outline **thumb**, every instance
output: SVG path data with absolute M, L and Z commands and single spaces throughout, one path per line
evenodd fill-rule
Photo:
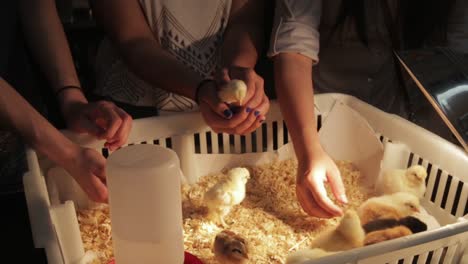
M 344 185 L 339 171 L 337 168 L 333 168 L 333 169 L 327 171 L 327 178 L 330 185 L 332 191 L 337 200 L 344 204 L 348 203 L 348 200 L 345 191 Z

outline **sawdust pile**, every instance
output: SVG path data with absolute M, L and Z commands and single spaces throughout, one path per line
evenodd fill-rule
M 319 219 L 306 215 L 297 201 L 295 191 L 295 180 L 297 168 L 297 160 L 288 160 L 275 162 L 262 166 L 250 168 L 252 174 L 247 186 L 247 194 L 245 200 L 239 205 L 234 207 L 225 219 L 229 225 L 228 229 L 240 235 L 246 239 L 250 249 L 249 256 L 250 263 L 283 263 L 288 253 L 309 246 L 315 236 L 325 229 L 338 223 L 339 218 L 327 219 Z M 217 263 L 212 252 L 212 245 L 216 234 L 224 229 L 206 220 L 207 209 L 202 205 L 203 194 L 221 178 L 225 175 L 221 172 L 219 174 L 203 176 L 198 183 L 192 186 L 184 185 L 182 188 L 184 241 L 185 249 L 198 257 L 206 264 Z M 112 256 L 112 250 L 110 234 L 110 223 L 108 209 L 80 211 L 78 217 L 86 251 L 91 250 L 97 252 L 101 263 L 106 264 Z M 337 165 L 340 170 L 346 189 L 349 202 L 345 209 L 350 208 L 356 209 L 360 204 L 372 196 L 371 190 L 366 187 L 360 173 L 350 162 L 338 161 Z M 332 197 L 330 190 L 328 195 Z

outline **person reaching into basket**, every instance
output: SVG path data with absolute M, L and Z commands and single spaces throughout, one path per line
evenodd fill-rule
M 448 45 L 461 51 L 468 52 L 468 5 L 466 1 L 456 0 L 443 1 L 433 0 L 398 1 L 334 0 L 325 1 L 315 0 L 277 0 L 275 18 L 269 54 L 273 58 L 275 71 L 275 86 L 280 106 L 291 136 L 299 162 L 296 193 L 303 208 L 309 215 L 326 218 L 342 215 L 342 210 L 327 195 L 324 184 L 329 183 L 337 202 L 346 203 L 347 199 L 340 174 L 334 162 L 323 149 L 319 141 L 314 113 L 314 93 L 336 92 L 350 94 L 387 112 L 394 113 L 407 118 L 409 113 L 405 84 L 402 77 L 393 51 L 399 49 L 419 48 L 431 44 Z
M 86 133 L 107 141 L 104 145 L 112 151 L 126 143 L 132 124 L 132 117 L 110 101 L 89 102 L 85 96 L 76 72 L 69 47 L 59 18 L 54 0 L 20 0 L 19 8 L 24 35 L 28 46 L 33 55 L 35 62 L 39 65 L 49 84 L 55 93 L 61 111 L 68 128 L 72 131 L 78 133 Z
M 201 0 L 195 1 L 165 0 L 95 0 L 91 2 L 96 19 L 109 36 L 101 44 L 97 58 L 97 85 L 96 94 L 113 99 L 116 103 L 149 108 L 153 108 L 160 115 L 199 109 L 208 125 L 215 131 L 233 134 L 248 134 L 260 126 L 269 108 L 269 101 L 264 91 L 263 80 L 253 69 L 260 53 L 263 34 L 263 0 Z M 234 110 L 218 97 L 217 91 L 229 81 L 235 79 L 241 79 L 248 87 L 242 108 Z
M 81 88 L 64 32 L 57 11 L 54 0 L 23 0 L 19 1 L 6 1 L 2 7 L 0 17 L 5 18 L 0 53 L 0 126 L 16 133 L 12 134 L 2 130 L 2 134 L 11 135 L 15 139 L 18 134 L 29 145 L 68 171 L 93 201 L 106 202 L 108 196 L 105 182 L 105 158 L 95 150 L 80 147 L 66 138 L 40 114 L 42 104 L 35 102 L 44 99 L 37 91 L 42 86 L 36 77 L 31 59 L 38 65 L 47 81 L 46 85 L 54 90 L 65 120 L 70 130 L 77 133 L 86 133 L 106 141 L 105 146 L 112 151 L 126 143 L 131 128 L 132 120 L 128 114 L 110 102 L 88 102 Z M 9 179 L 23 174 L 21 166 L 24 157 L 17 157 L 14 161 L 7 160 L 2 166 L 14 168 L 1 180 L 6 185 L 21 183 L 21 179 Z M 33 108 L 19 93 L 22 92 L 37 109 Z M 16 149 L 21 153 L 20 147 Z M 48 92 L 43 90 L 43 95 Z
M 105 158 L 99 153 L 93 149 L 83 148 L 73 143 L 55 128 L 3 79 L 0 77 L 0 128 L 3 129 L 13 130 L 19 134 L 26 144 L 45 156 L 58 165 L 63 167 L 66 171 L 70 173 L 92 200 L 99 202 L 107 202 L 108 196 L 107 188 L 105 184 Z

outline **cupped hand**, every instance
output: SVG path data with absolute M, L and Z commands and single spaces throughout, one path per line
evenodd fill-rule
M 313 153 L 315 154 L 310 158 L 299 159 L 299 161 L 296 190 L 296 194 L 299 202 L 306 213 L 312 216 L 323 218 L 329 218 L 343 215 L 342 209 L 338 206 L 328 197 L 325 184 L 329 184 L 332 192 L 336 199 L 341 203 L 348 203 L 344 187 L 339 170 L 334 162 L 319 145 Z
M 244 81 L 247 87 L 247 92 L 242 104 L 243 105 L 235 105 L 229 106 L 234 110 L 234 114 L 232 118 L 232 122 L 236 124 L 234 128 L 226 132 L 233 134 L 239 134 L 244 135 L 252 132 L 258 128 L 265 119 L 265 116 L 269 109 L 270 105 L 269 100 L 264 91 L 264 83 L 263 78 L 258 75 L 252 68 L 248 68 L 232 66 L 222 68 L 216 75 L 216 81 L 220 87 L 227 84 L 230 81 L 235 79 Z

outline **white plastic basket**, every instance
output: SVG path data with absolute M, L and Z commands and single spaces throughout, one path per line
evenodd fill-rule
M 420 164 L 427 168 L 428 174 L 427 189 L 423 202 L 424 207 L 440 222 L 441 228 L 337 254 L 306 263 L 358 263 L 362 264 L 389 263 L 401 264 L 414 263 L 440 263 L 449 264 L 458 263 L 468 244 L 468 221 L 456 221 L 468 213 L 468 155 L 460 148 L 437 136 L 397 116 L 385 113 L 353 97 L 340 94 L 324 94 L 315 96 L 318 127 L 338 98 L 364 117 L 378 134 L 383 142 L 389 140 L 402 142 L 409 146 L 412 152 L 408 159 L 408 165 Z M 195 181 L 201 174 L 193 160 L 194 154 L 269 152 L 274 151 L 290 141 L 288 133 L 277 104 L 273 102 L 265 123 L 254 133 L 248 136 L 236 136 L 214 133 L 204 122 L 199 113 L 188 113 L 135 120 L 129 140 L 130 144 L 157 144 L 173 149 L 179 156 L 183 172 L 189 181 Z M 24 177 L 24 184 L 35 246 L 39 248 L 45 248 L 49 263 L 58 264 L 79 263 L 84 253 L 74 206 L 86 207 L 87 202 L 70 177 L 63 177 L 64 181 L 69 181 L 65 191 L 46 183 L 45 175 L 55 165 L 28 149 L 28 162 L 29 170 Z M 84 136 L 78 136 L 65 132 L 73 140 L 82 145 L 102 151 L 103 155 L 108 155 L 102 141 L 96 141 Z

